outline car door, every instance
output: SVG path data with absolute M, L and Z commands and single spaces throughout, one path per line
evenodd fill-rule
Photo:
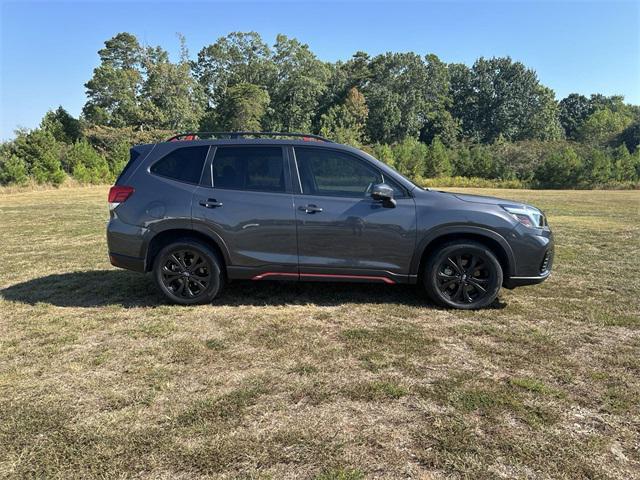
M 223 242 L 229 257 L 227 267 L 230 278 L 251 278 L 268 273 L 281 273 L 297 278 L 297 253 L 295 219 L 289 166 L 285 151 L 280 145 L 255 145 L 217 145 L 205 169 L 204 184 L 196 189 L 193 204 L 193 216 L 194 228 L 205 231 Z
M 336 278 L 381 280 L 389 283 L 396 281 L 407 281 L 416 239 L 416 216 L 414 199 L 403 188 L 384 176 L 375 166 L 366 160 L 347 152 L 325 147 L 294 147 L 295 172 L 298 178 L 298 191 L 294 196 L 295 213 L 297 221 L 298 251 L 301 279 Z M 396 204 L 394 209 L 370 198 L 369 191 L 373 185 L 385 182 L 393 186 Z

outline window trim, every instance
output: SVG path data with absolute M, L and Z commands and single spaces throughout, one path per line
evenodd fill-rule
M 272 144 L 259 145 L 253 144 L 248 144 L 244 145 L 238 144 L 227 144 L 223 145 L 213 145 L 210 153 L 210 157 L 207 161 L 205 166 L 209 172 L 205 178 L 208 177 L 207 183 L 202 185 L 209 188 L 228 191 L 254 193 L 273 194 L 283 195 L 284 194 L 290 195 L 292 193 L 291 186 L 291 176 L 289 168 L 289 159 L 287 155 L 287 151 L 282 145 Z M 213 167 L 218 151 L 222 148 L 279 148 L 281 152 L 282 164 L 284 179 L 284 191 L 279 191 L 248 189 L 221 188 L 215 186 Z
M 192 145 L 190 146 L 180 146 L 171 150 L 161 157 L 154 162 L 149 165 L 147 169 L 148 173 L 153 176 L 170 180 L 180 183 L 184 184 L 193 185 L 201 185 L 203 178 L 204 173 L 208 159 L 211 148 L 211 145 Z M 183 149 L 201 148 L 202 147 L 207 147 L 207 150 L 205 154 L 203 163 L 199 178 L 196 182 L 192 182 L 171 177 L 166 175 L 162 175 L 158 173 L 151 171 L 153 167 L 162 161 L 167 157 L 178 150 Z
M 349 152 L 337 149 L 324 147 L 305 146 L 292 145 L 292 151 L 293 163 L 295 167 L 295 171 L 298 181 L 299 195 L 322 197 L 337 198 L 365 199 L 369 198 L 366 194 L 362 195 L 336 195 L 320 193 L 305 193 L 302 184 L 301 175 L 296 152 L 297 148 L 306 149 L 313 149 L 338 153 L 353 159 L 378 173 L 381 177 L 383 182 L 402 192 L 402 196 L 395 196 L 396 199 L 401 199 L 410 198 L 405 188 L 396 181 L 390 175 L 386 175 L 383 171 L 366 159 Z

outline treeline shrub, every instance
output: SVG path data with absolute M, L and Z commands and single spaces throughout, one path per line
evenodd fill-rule
M 79 140 L 69 147 L 65 156 L 65 162 L 67 168 L 75 179 L 82 183 L 97 184 L 110 182 L 113 178 L 113 174 L 110 170 L 107 161 L 104 156 L 100 154 L 85 140 Z
M 7 148 L 9 154 L 16 157 L 24 162 L 28 176 L 32 178 L 39 184 L 50 183 L 54 185 L 60 185 L 64 180 L 65 174 L 62 168 L 61 159 L 62 150 L 61 145 L 50 132 L 41 129 L 38 129 L 28 132 L 23 131 L 18 133 L 16 140 Z
M 6 155 L 2 154 L 0 157 L 0 184 L 4 185 L 8 184 L 21 185 L 27 184 L 29 179 L 26 162 L 15 155 Z
M 538 166 L 535 171 L 535 177 L 541 186 L 552 188 L 560 188 L 569 185 L 577 185 L 578 180 L 582 169 L 582 161 L 577 154 L 572 148 L 568 147 L 561 151 L 553 152 L 548 155 Z
M 506 188 L 532 187 L 543 188 L 566 188 L 627 187 L 640 179 L 640 149 L 631 155 L 624 144 L 614 149 L 581 144 L 567 141 L 527 141 L 486 145 L 461 143 L 447 148 L 436 136 L 430 146 L 413 139 L 408 139 L 392 145 L 376 144 L 366 149 L 375 157 L 391 166 L 417 183 L 429 186 L 500 186 Z
M 497 141 L 490 145 L 462 143 L 446 145 L 435 135 L 430 145 L 411 137 L 392 144 L 375 144 L 362 147 L 380 160 L 388 164 L 418 184 L 429 186 L 478 186 L 516 188 L 528 186 L 534 188 L 637 188 L 640 177 L 640 148 L 631 153 L 623 142 L 615 148 L 563 140 L 548 141 L 532 140 L 517 142 Z M 129 148 L 134 144 L 162 141 L 172 134 L 166 130 L 137 132 L 131 128 L 103 127 L 86 127 L 81 138 L 73 142 L 58 141 L 53 133 L 44 128 L 17 132 L 16 140 L 0 145 L 0 184 L 26 184 L 30 179 L 38 183 L 61 184 L 67 174 L 83 184 L 110 183 L 121 171 L 129 160 Z M 59 134 L 58 122 L 50 122 Z

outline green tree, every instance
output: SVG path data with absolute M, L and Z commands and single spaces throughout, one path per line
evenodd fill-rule
M 385 163 L 393 168 L 396 168 L 396 164 L 395 159 L 394 152 L 391 146 L 387 144 L 374 144 L 373 149 L 373 156 L 379 160 Z
M 226 93 L 217 112 L 219 116 L 219 129 L 223 130 L 240 131 L 262 131 L 262 120 L 265 114 L 270 101 L 268 93 L 262 88 L 256 85 L 245 83 L 241 83 L 228 88 Z
M 42 129 L 50 132 L 58 142 L 70 144 L 81 138 L 82 132 L 80 121 L 71 116 L 61 105 L 55 111 L 51 110 L 46 113 L 41 122 L 40 127 Z
M 311 129 L 315 111 L 321 97 L 325 90 L 329 72 L 328 66 L 316 58 L 307 45 L 283 35 L 278 35 L 273 50 L 272 60 L 274 68 L 274 78 L 269 82 L 268 91 L 272 102 L 270 110 L 265 120 L 267 129 L 276 131 L 280 130 L 288 132 L 301 131 L 307 131 Z
M 467 174 L 472 177 L 489 178 L 494 178 L 494 164 L 493 159 L 489 150 L 485 145 L 475 145 L 470 150 L 470 155 L 471 171 Z
M 3 152 L 0 156 L 0 184 L 3 185 L 13 184 L 18 185 L 25 185 L 28 181 L 28 174 L 26 162 L 14 154 L 11 154 Z
M 522 63 L 505 58 L 478 59 L 470 70 L 461 64 L 450 67 L 452 87 L 452 109 L 454 116 L 459 115 L 462 132 L 469 139 L 486 143 L 491 143 L 501 136 L 508 141 L 531 139 L 551 140 L 562 137 L 562 129 L 558 120 L 558 108 L 551 90 L 541 85 L 534 71 L 526 68 Z
M 630 114 L 629 107 L 624 102 L 624 97 L 621 95 L 606 96 L 602 94 L 592 94 L 590 97 L 589 102 L 591 109 L 590 113 L 607 108 L 612 112 Z
M 535 174 L 535 178 L 542 186 L 552 188 L 559 188 L 575 186 L 582 167 L 582 162 L 577 153 L 572 148 L 568 147 L 563 150 L 552 152 L 536 170 Z
M 346 98 L 343 103 L 331 107 L 328 112 L 321 117 L 320 130 L 321 135 L 325 136 L 339 142 L 357 146 L 361 146 L 364 140 L 364 131 L 368 114 L 368 108 L 364 96 L 354 87 L 349 90 Z
M 145 76 L 141 91 L 141 114 L 146 125 L 154 128 L 183 131 L 196 129 L 203 112 L 204 99 L 200 85 L 193 77 L 184 38 L 180 36 L 181 46 L 181 55 L 178 63 L 172 63 L 169 59 L 168 53 L 159 47 L 146 49 L 142 62 L 144 66 Z
M 29 176 L 33 178 L 38 183 L 50 183 L 54 185 L 60 185 L 64 180 L 65 176 L 60 159 L 61 151 L 61 146 L 50 132 L 40 129 L 36 129 L 29 132 L 23 131 L 18 132 L 17 136 L 11 147 L 10 151 L 25 163 Z
M 565 132 L 566 138 L 575 140 L 582 125 L 586 119 L 593 111 L 593 106 L 590 100 L 586 97 L 576 93 L 572 93 L 559 102 L 559 120 Z
M 638 150 L 640 146 L 640 121 L 636 121 L 629 125 L 619 136 L 618 140 L 623 143 L 627 147 L 628 151 L 632 153 Z
M 467 145 L 462 144 L 453 149 L 450 154 L 450 157 L 452 165 L 452 174 L 456 176 L 473 176 L 473 168 L 470 150 Z
M 414 53 L 388 53 L 374 57 L 369 64 L 369 80 L 363 88 L 363 93 L 366 97 L 369 108 L 369 119 L 367 127 L 367 135 L 374 141 L 388 143 L 400 141 L 407 137 L 417 138 L 424 126 L 428 110 L 427 102 L 429 85 L 427 68 L 422 58 Z M 437 94 L 434 89 L 433 97 Z
M 624 111 L 615 111 L 606 107 L 596 110 L 586 118 L 578 132 L 578 138 L 584 142 L 594 144 L 598 144 L 602 145 L 611 142 L 614 138 L 622 133 L 632 122 L 632 118 Z
M 640 149 L 639 147 L 632 155 L 632 163 L 634 164 L 635 170 L 635 178 L 636 180 L 640 180 Z
M 334 64 L 327 64 L 328 72 L 328 78 L 325 89 L 319 100 L 314 126 L 320 129 L 320 123 L 322 116 L 326 114 L 329 109 L 343 102 L 352 88 L 362 91 L 362 87 L 368 82 L 370 77 L 369 64 L 370 59 L 367 53 L 361 52 L 356 52 L 351 59 L 346 62 L 339 61 Z
M 392 143 L 394 140 L 402 137 L 402 132 L 397 128 L 400 124 L 402 115 L 401 109 L 399 105 L 400 101 L 400 95 L 376 84 L 368 87 L 366 94 L 367 103 L 369 110 L 366 133 L 367 137 L 377 142 L 384 143 Z
M 65 156 L 66 162 L 74 178 L 82 183 L 89 183 L 94 184 L 105 183 L 109 181 L 113 178 L 109 169 L 109 165 L 104 157 L 94 150 L 92 146 L 85 140 L 80 140 L 72 145 L 67 151 Z
M 612 162 L 610 157 L 605 151 L 598 149 L 592 149 L 585 162 L 582 177 L 582 181 L 591 186 L 597 186 L 605 184 L 611 180 L 612 174 Z
M 116 143 L 113 147 L 106 151 L 106 155 L 105 156 L 110 173 L 112 178 L 117 177 L 122 171 L 128 162 L 130 157 L 130 145 L 124 138 Z
M 612 175 L 615 180 L 620 182 L 636 180 L 636 169 L 635 160 L 623 143 L 613 151 L 613 164 Z
M 473 72 L 469 67 L 463 64 L 458 64 L 452 63 L 447 66 L 449 76 L 451 104 L 449 110 L 454 119 L 457 121 L 461 134 L 468 139 L 475 142 L 479 142 L 481 133 L 476 126 L 477 105 L 475 105 L 476 99 L 476 93 L 473 89 Z
M 435 137 L 430 147 L 428 148 L 425 165 L 425 177 L 432 177 L 451 176 L 453 169 L 448 154 L 447 149 L 441 141 L 439 137 Z
M 414 138 L 408 137 L 393 146 L 393 156 L 395 160 L 395 164 L 394 168 L 402 174 L 419 183 L 424 175 L 426 159 L 428 152 L 428 147 L 423 143 Z
M 420 139 L 430 144 L 436 136 L 446 145 L 452 145 L 457 139 L 459 135 L 459 124 L 453 117 L 450 111 L 452 102 L 450 74 L 446 64 L 433 54 L 425 56 L 425 64 L 426 82 L 424 90 L 424 123 L 420 135 Z
M 265 87 L 274 81 L 275 69 L 272 58 L 272 52 L 257 32 L 233 32 L 200 50 L 196 61 L 192 63 L 194 75 L 204 92 L 207 111 L 216 108 L 226 96 L 227 87 L 243 83 Z
M 92 78 L 85 84 L 88 100 L 83 109 L 83 115 L 90 123 L 120 127 L 130 125 L 137 126 L 142 124 L 143 117 L 139 100 L 143 79 L 142 64 L 143 50 L 135 36 L 128 33 L 120 33 L 105 42 L 105 47 L 98 52 L 100 59 L 100 64 L 93 72 Z

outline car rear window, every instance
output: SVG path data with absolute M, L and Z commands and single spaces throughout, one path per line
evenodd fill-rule
M 282 147 L 217 147 L 213 164 L 213 188 L 270 192 L 285 192 L 284 167 Z
M 194 146 L 192 147 L 185 147 L 174 150 L 158 161 L 150 168 L 151 173 L 161 176 L 184 182 L 198 184 L 200 180 L 204 164 L 209 147 L 207 146 Z

